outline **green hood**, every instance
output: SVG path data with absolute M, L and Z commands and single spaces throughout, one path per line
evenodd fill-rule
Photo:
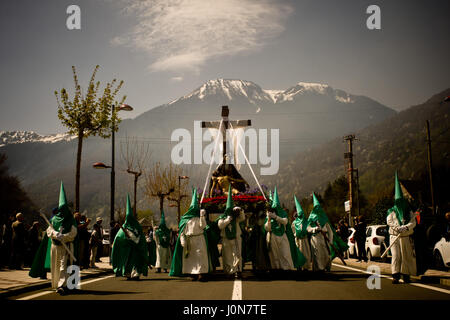
M 216 219 L 216 221 L 227 218 L 228 216 L 232 216 L 233 212 L 234 203 L 232 198 L 231 185 L 229 187 L 227 201 L 225 210 L 223 214 Z M 227 227 L 226 229 L 225 227 L 225 232 L 227 239 L 235 239 L 236 237 L 236 220 L 234 217 L 231 223 L 231 230 Z
M 326 214 L 322 208 L 319 202 L 314 193 L 313 194 L 313 208 L 308 218 L 308 225 L 312 227 L 317 227 L 317 222 L 319 223 L 322 228 L 327 222 L 329 222 L 328 218 Z
M 157 230 L 156 231 L 156 236 L 158 237 L 160 245 L 165 248 L 168 248 L 170 243 L 170 230 L 167 228 L 165 220 L 165 216 L 164 211 L 161 211 L 161 218 L 159 226 Z
M 296 208 L 297 213 L 297 217 L 293 222 L 297 238 L 304 238 L 308 235 L 307 228 L 307 220 L 305 216 L 304 212 L 300 204 L 295 195 L 294 196 L 294 200 Z
M 70 232 L 72 226 L 78 227 L 76 221 L 69 209 L 63 184 L 61 181 L 59 200 L 58 210 L 56 214 L 51 218 L 51 223 L 54 229 L 59 232 L 66 233 Z
M 410 209 L 408 201 L 404 198 L 400 183 L 399 182 L 397 172 L 395 174 L 395 193 L 394 206 L 388 210 L 388 214 L 390 214 L 393 210 L 395 213 L 398 221 L 400 225 L 403 225 L 409 223 L 410 217 L 409 213 Z

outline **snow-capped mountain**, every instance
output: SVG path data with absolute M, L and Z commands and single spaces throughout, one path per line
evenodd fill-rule
M 16 144 L 28 142 L 55 143 L 61 141 L 69 141 L 77 137 L 66 134 L 61 134 L 41 135 L 35 132 L 31 131 L 0 131 L 0 147 L 2 147 L 11 144 Z
M 171 105 L 177 102 L 181 102 L 192 99 L 203 101 L 209 96 L 219 97 L 225 100 L 231 101 L 243 98 L 247 99 L 251 103 L 269 103 L 273 104 L 280 103 L 287 101 L 291 101 L 302 96 L 309 95 L 318 95 L 327 96 L 341 103 L 354 103 L 353 96 L 342 90 L 335 89 L 326 84 L 302 82 L 298 83 L 294 86 L 284 90 L 263 89 L 258 85 L 250 81 L 233 79 L 216 79 L 214 80 L 209 80 L 189 94 L 173 101 L 167 105 Z
M 141 141 L 149 144 L 152 162 L 170 163 L 172 149 L 178 142 L 172 140 L 172 133 L 179 128 L 189 131 L 191 143 L 198 143 L 197 133 L 194 127 L 195 121 L 219 120 L 221 116 L 221 107 L 228 104 L 230 111 L 230 120 L 251 119 L 251 129 L 264 130 L 269 135 L 272 129 L 279 131 L 279 157 L 280 163 L 302 151 L 382 121 L 391 116 L 396 115 L 395 111 L 370 98 L 351 94 L 324 84 L 300 82 L 287 89 L 264 89 L 252 81 L 225 79 L 208 80 L 191 92 L 171 102 L 151 109 L 132 119 L 126 119 L 121 122 L 115 137 L 117 168 L 116 174 L 117 190 L 126 190 L 131 180 L 124 168 L 121 149 L 126 147 L 127 137 L 136 137 Z M 51 208 L 61 180 L 66 184 L 68 193 L 72 192 L 77 145 L 77 139 L 64 134 L 42 135 L 32 132 L 0 132 L 0 152 L 7 155 L 11 173 L 20 177 L 26 189 L 39 206 Z M 92 170 L 92 163 L 101 162 L 109 164 L 111 153 L 111 140 L 98 137 L 89 137 L 83 141 L 81 207 L 94 211 L 102 209 L 109 201 L 109 194 L 99 190 L 109 190 L 109 179 L 104 170 Z M 197 166 L 188 174 L 192 185 L 204 183 L 204 170 Z M 260 139 L 254 146 L 260 151 Z M 195 161 L 193 154 L 190 154 L 191 162 Z

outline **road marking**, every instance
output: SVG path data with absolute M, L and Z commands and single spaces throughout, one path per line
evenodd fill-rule
M 232 300 L 242 300 L 242 280 L 240 279 L 236 279 L 234 280 L 232 296 Z
M 28 296 L 17 299 L 18 300 L 29 300 L 42 296 L 53 293 L 55 293 L 55 290 L 48 290 L 41 292 Z M 109 278 L 116 276 L 114 275 L 109 275 L 111 276 L 102 277 L 87 281 L 81 281 L 80 286 L 83 285 L 91 283 Z
M 431 290 L 436 291 L 447 294 L 450 294 L 450 290 L 448 290 L 423 284 L 419 283 L 409 283 L 410 285 L 427 289 Z M 367 274 L 372 274 L 370 275 L 374 274 L 360 269 L 350 267 L 341 265 L 339 264 L 332 263 L 333 266 L 340 267 L 346 269 L 355 271 Z M 380 277 L 388 279 L 393 280 L 393 278 L 389 276 L 384 275 L 380 275 Z M 403 282 L 403 280 L 399 280 L 402 282 Z

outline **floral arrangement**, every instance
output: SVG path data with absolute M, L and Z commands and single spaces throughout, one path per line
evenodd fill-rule
M 261 193 L 259 189 L 255 188 L 253 189 L 249 189 L 244 192 L 237 195 L 232 196 L 234 204 L 242 208 L 246 212 L 254 212 L 265 211 L 269 205 L 266 201 L 264 197 Z M 224 212 L 226 205 L 227 199 L 227 195 L 217 195 L 217 196 L 206 198 L 204 198 L 200 206 L 205 209 L 211 213 L 220 213 Z M 268 198 L 268 195 L 265 196 Z

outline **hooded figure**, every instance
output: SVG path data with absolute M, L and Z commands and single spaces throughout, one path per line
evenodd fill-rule
M 186 276 L 191 275 L 194 280 L 206 281 L 203 275 L 210 272 L 210 259 L 208 251 L 208 241 L 205 229 L 207 225 L 206 220 L 206 211 L 199 208 L 196 189 L 194 188 L 190 207 L 187 212 L 181 217 L 179 225 L 179 235 L 176 243 L 169 276 Z
M 308 222 L 306 218 L 303 210 L 300 204 L 295 195 L 294 194 L 294 198 L 296 209 L 296 215 L 295 219 L 292 224 L 292 230 L 294 234 L 296 244 L 299 249 L 305 257 L 306 261 L 302 267 L 305 271 L 311 269 L 311 252 L 309 236 L 307 230 Z
M 228 195 L 225 212 L 217 220 L 218 226 L 221 231 L 222 243 L 222 248 L 223 268 L 225 273 L 230 274 L 235 274 L 235 277 L 240 277 L 242 270 L 243 261 L 242 260 L 242 231 L 239 223 L 245 220 L 245 215 L 242 209 L 238 207 L 234 207 L 234 205 L 232 197 L 231 186 L 229 186 Z
M 73 260 L 61 242 L 64 242 L 69 250 L 76 256 L 74 241 L 77 235 L 77 224 L 74 217 L 70 212 L 66 199 L 63 183 L 61 181 L 59 200 L 59 204 L 55 215 L 51 218 L 50 223 L 33 262 L 32 267 L 29 273 L 30 277 L 44 277 L 46 270 L 50 269 L 51 273 L 51 278 L 52 288 L 61 294 L 67 293 L 67 267 L 74 264 Z
M 393 277 L 393 283 L 398 284 L 402 273 L 405 282 L 410 282 L 410 275 L 416 275 L 417 271 L 415 253 L 412 236 L 416 224 L 416 220 L 414 214 L 410 209 L 408 202 L 403 196 L 400 184 L 398 180 L 397 171 L 395 177 L 395 195 L 394 206 L 387 211 L 387 225 L 389 226 L 390 242 L 391 244 L 399 234 L 400 236 L 397 241 L 392 245 L 391 250 L 392 255 L 391 266 Z
M 161 218 L 159 226 L 153 234 L 153 237 L 155 241 L 156 247 L 156 259 L 155 268 L 157 268 L 157 272 L 160 273 L 162 267 L 166 273 L 169 268 L 170 270 L 171 261 L 171 257 L 170 242 L 171 232 L 167 227 L 165 222 L 165 218 L 164 211 L 161 211 Z
M 127 195 L 127 200 L 126 219 L 121 229 L 117 233 L 112 247 L 111 260 L 113 270 L 116 276 L 124 276 L 128 279 L 139 279 L 141 274 L 147 276 L 148 272 L 149 262 L 148 250 L 144 233 L 143 232 L 142 227 L 135 218 L 130 203 L 129 195 Z
M 302 267 L 306 261 L 305 257 L 295 244 L 295 242 L 291 227 L 286 227 L 288 223 L 287 213 L 281 207 L 278 196 L 276 186 L 275 188 L 272 203 L 272 212 L 268 212 L 265 222 L 264 227 L 268 241 L 268 245 L 271 268 L 275 270 L 290 270 Z
M 328 219 L 319 202 L 314 193 L 313 194 L 313 208 L 308 218 L 308 223 L 307 230 L 311 237 L 311 247 L 313 262 L 313 271 L 322 271 L 326 270 L 329 271 L 331 267 L 331 255 L 330 244 L 333 240 L 333 232 Z

